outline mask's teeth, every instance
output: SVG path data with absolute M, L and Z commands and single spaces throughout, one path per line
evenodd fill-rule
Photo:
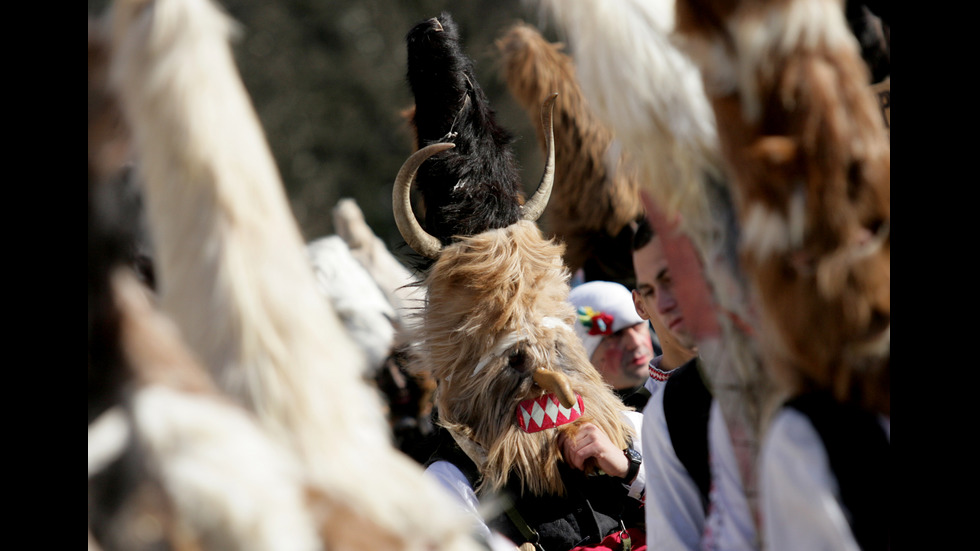
M 572 422 L 581 417 L 584 409 L 583 399 L 580 395 L 576 395 L 576 400 L 571 408 L 566 408 L 560 404 L 557 397 L 553 393 L 534 399 L 530 399 L 520 402 L 517 411 L 517 417 L 518 423 L 522 430 L 531 433 L 563 425 Z

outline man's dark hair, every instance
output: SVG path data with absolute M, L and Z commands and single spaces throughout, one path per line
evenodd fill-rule
M 648 219 L 645 214 L 644 214 L 636 218 L 634 225 L 633 236 L 631 247 L 631 251 L 636 251 L 647 245 L 655 235 L 655 232 Z

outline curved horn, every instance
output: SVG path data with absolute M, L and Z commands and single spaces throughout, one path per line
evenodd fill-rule
M 554 180 L 555 150 L 553 140 L 553 109 L 558 93 L 552 93 L 544 102 L 542 110 L 542 125 L 544 129 L 544 133 L 547 156 L 544 172 L 537 190 L 531 198 L 521 208 L 523 220 L 536 221 L 544 211 L 550 198 Z
M 434 155 L 456 146 L 451 143 L 436 143 L 425 147 L 417 151 L 406 160 L 398 172 L 393 188 L 392 199 L 394 216 L 398 229 L 408 245 L 419 254 L 431 259 L 437 259 L 443 245 L 438 239 L 425 231 L 419 224 L 414 215 L 411 204 L 410 195 L 410 189 L 414 182 L 417 170 L 426 160 Z

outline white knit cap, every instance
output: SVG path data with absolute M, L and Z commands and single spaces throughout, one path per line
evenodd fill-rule
M 636 312 L 630 291 L 620 283 L 605 281 L 590 281 L 574 287 L 569 294 L 569 301 L 575 306 L 577 313 L 575 331 L 583 343 L 590 359 L 604 337 L 626 328 L 645 321 Z

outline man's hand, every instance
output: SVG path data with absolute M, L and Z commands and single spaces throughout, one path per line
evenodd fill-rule
M 608 475 L 622 478 L 628 473 L 629 462 L 622 450 L 615 446 L 606 434 L 598 426 L 584 421 L 575 431 L 563 431 L 559 434 L 558 443 L 566 462 L 573 467 L 584 471 L 588 460 L 594 457 L 594 464 Z

